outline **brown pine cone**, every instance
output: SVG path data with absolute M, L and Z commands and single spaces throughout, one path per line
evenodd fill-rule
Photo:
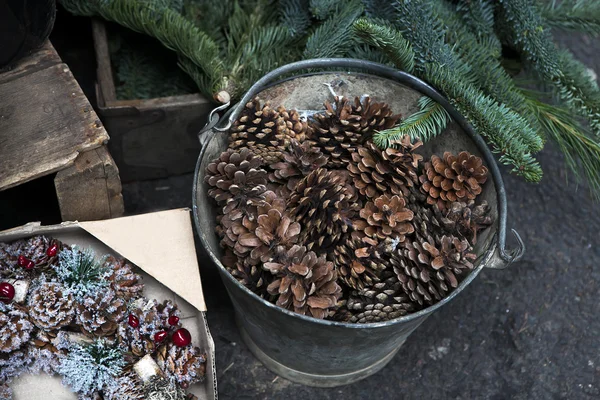
M 29 321 L 27 313 L 25 308 L 14 304 L 6 305 L 0 302 L 0 353 L 9 353 L 18 349 L 29 341 L 31 333 L 33 329 L 33 324 Z
M 170 344 L 161 347 L 157 353 L 157 363 L 161 369 L 166 373 L 168 377 L 173 377 L 182 387 L 186 387 L 200 381 L 204 380 L 206 369 L 206 355 L 197 347 L 188 346 L 184 347 L 180 347 Z
M 60 284 L 52 282 L 46 282 L 37 287 L 29 294 L 28 299 L 29 316 L 31 321 L 40 329 L 49 330 L 59 329 L 69 325 L 72 321 L 75 315 L 75 306 L 73 297 L 70 293 L 66 293 L 64 288 Z
M 358 290 L 362 289 L 366 286 L 370 286 L 379 281 L 378 273 L 385 269 L 385 265 L 380 261 L 378 256 L 374 261 L 372 257 L 375 252 L 377 242 L 375 241 L 368 243 L 363 240 L 357 238 L 349 237 L 347 240 L 337 245 L 333 251 L 333 261 L 337 271 L 339 280 L 349 287 Z
M 268 284 L 273 280 L 272 274 L 262 268 L 259 261 L 255 260 L 254 261 L 247 257 L 241 258 L 237 256 L 229 250 L 226 250 L 221 260 L 223 264 L 232 276 L 233 276 L 241 283 L 259 296 L 264 298 L 268 298 L 272 297 L 268 294 L 267 289 Z
M 313 251 L 307 252 L 306 247 L 295 245 L 287 253 L 287 259 L 280 263 L 269 262 L 264 264 L 264 268 L 271 272 L 275 276 L 275 280 L 268 286 L 268 292 L 277 297 L 276 304 L 281 307 L 306 315 L 321 319 L 325 318 L 336 306 L 342 292 L 341 287 L 336 283 L 337 275 L 332 262 L 326 261 L 325 255 L 318 257 Z
M 407 295 L 403 292 L 401 284 L 393 273 L 388 272 L 382 276 L 382 281 L 363 289 L 352 293 L 348 300 L 347 305 L 348 310 L 353 314 L 349 322 L 355 323 L 371 323 L 391 320 L 405 315 L 415 310 L 414 306 Z
M 288 205 L 290 209 L 290 216 L 298 222 L 302 229 L 300 236 L 300 242 L 305 244 L 309 250 L 322 251 L 336 245 L 349 230 L 356 212 L 361 205 L 356 201 L 355 194 L 349 190 L 345 180 L 345 176 L 335 171 L 329 171 L 323 168 L 318 168 L 300 181 L 292 193 Z
M 452 202 L 474 200 L 482 191 L 481 185 L 486 182 L 488 170 L 483 164 L 482 159 L 465 151 L 461 151 L 456 157 L 449 152 L 444 153 L 443 158 L 433 155 L 430 162 L 425 163 L 423 172 L 419 179 L 423 193 L 427 194 L 427 200 L 428 204 L 437 205 L 440 210 L 444 210 L 451 205 Z
M 131 327 L 126 321 L 118 324 L 117 335 L 117 342 L 135 356 L 140 358 L 156 350 L 156 344 L 154 341 L 154 335 L 160 331 L 168 331 L 171 327 L 168 322 L 169 317 L 173 315 L 180 317 L 180 314 L 175 304 L 170 301 L 159 303 L 155 300 L 149 300 L 142 297 L 134 302 L 130 307 L 129 313 L 139 319 L 139 327 Z
M 367 142 L 357 148 L 356 152 L 352 153 L 352 161 L 345 165 L 352 177 L 356 187 L 362 195 L 371 198 L 375 198 L 384 194 L 408 196 L 413 185 L 413 174 L 416 174 L 413 164 L 421 156 L 411 153 L 412 149 L 420 146 L 420 142 L 404 147 L 400 144 L 398 149 L 388 149 L 382 152 L 373 142 Z
M 423 143 L 417 139 L 414 144 L 409 136 L 407 134 L 399 140 L 392 143 L 391 146 L 381 152 L 382 158 L 389 162 L 395 173 L 391 175 L 392 180 L 405 192 L 404 187 L 413 187 L 418 181 L 417 169 L 420 163 L 423 159 L 423 156 L 415 153 L 416 149 L 422 146 Z
M 354 221 L 352 226 L 357 230 L 363 232 L 367 236 L 374 239 L 385 239 L 388 237 L 394 238 L 400 242 L 404 241 L 405 235 L 414 232 L 414 227 L 410 222 L 414 216 L 413 212 L 406 207 L 406 202 L 404 198 L 400 196 L 395 196 L 383 195 L 368 203 L 361 209 L 359 214 L 361 218 Z
M 279 112 L 272 108 L 268 102 L 263 105 L 258 97 L 246 104 L 238 119 L 233 125 L 230 131 L 230 141 L 229 148 L 237 150 L 247 148 L 258 158 L 268 165 L 277 162 L 282 158 L 282 154 L 289 145 L 290 140 L 296 136 L 296 132 L 288 128 L 286 121 L 283 116 Z M 293 126 L 297 124 L 296 115 L 292 116 L 288 114 L 288 122 Z
M 144 285 L 141 283 L 142 277 L 134 272 L 133 266 L 126 259 L 118 259 L 112 256 L 108 256 L 104 262 L 104 266 L 109 268 L 112 272 L 108 279 L 110 283 L 112 290 L 114 290 L 118 297 L 124 298 L 126 300 L 134 299 L 142 296 Z
M 351 160 L 351 154 L 355 152 L 357 147 L 370 139 L 375 131 L 391 128 L 395 125 L 400 116 L 394 115 L 386 103 L 372 103 L 369 97 L 360 98 L 356 97 L 353 104 L 349 99 L 340 96 L 336 96 L 333 104 L 328 101 L 324 104 L 325 112 L 314 115 L 314 120 L 311 125 L 310 139 L 323 149 L 323 153 L 331 156 L 328 165 L 335 168 L 344 167 Z
M 77 313 L 76 322 L 81 328 L 83 332 L 95 336 L 109 336 L 114 334 L 119 324 L 127 315 L 127 307 L 125 301 L 121 298 L 117 297 L 115 292 L 109 288 L 104 290 L 100 290 L 95 294 L 86 296 L 81 303 L 77 305 Z
M 305 142 L 301 144 L 295 141 L 292 141 L 288 152 L 283 153 L 283 161 L 270 165 L 274 172 L 269 175 L 269 179 L 274 182 L 286 185 L 289 190 L 293 190 L 301 178 L 307 175 L 313 171 L 324 166 L 328 162 L 328 157 L 322 154 L 320 148 L 314 146 L 309 142 Z
M 213 197 L 223 208 L 223 214 L 227 214 L 230 219 L 235 220 L 241 218 L 246 212 L 247 208 L 261 204 L 264 200 L 264 195 L 266 191 L 267 173 L 264 169 L 259 168 L 260 162 L 248 149 L 234 150 L 230 149 L 221 154 L 219 158 L 213 161 L 207 166 L 205 181 L 213 188 L 208 191 L 209 196 Z
M 477 234 L 480 230 L 484 229 L 493 223 L 493 217 L 490 215 L 491 209 L 486 200 L 476 206 L 473 200 L 466 202 L 453 202 L 440 219 L 441 224 L 443 224 L 444 228 L 450 232 L 455 232 L 468 240 L 474 245 L 477 241 Z
M 301 117 L 299 113 L 295 110 L 287 110 L 282 106 L 277 107 L 277 111 L 286 123 L 287 130 L 287 137 L 285 141 L 286 147 L 293 141 L 301 143 L 305 140 L 308 130 L 308 124 L 306 120 Z

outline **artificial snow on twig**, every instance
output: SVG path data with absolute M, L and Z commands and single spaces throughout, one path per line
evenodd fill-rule
M 76 299 L 80 300 L 88 294 L 93 294 L 109 285 L 107 277 L 110 273 L 109 269 L 96 260 L 92 250 L 86 250 L 82 251 L 77 248 L 65 249 L 59 253 L 59 264 L 53 267 L 58 277 L 65 285 L 68 292 L 73 294 Z

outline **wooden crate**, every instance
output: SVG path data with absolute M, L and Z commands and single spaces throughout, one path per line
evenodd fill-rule
M 194 170 L 200 148 L 197 134 L 204 125 L 208 114 L 214 106 L 209 100 L 199 94 L 184 95 L 143 100 L 117 100 L 112 71 L 105 24 L 101 21 L 94 19 L 92 25 L 97 64 L 97 99 L 99 113 L 111 138 L 109 149 L 117 164 L 123 181 L 154 179 L 191 172 Z
M 0 191 L 17 186 L 40 177 L 56 173 L 54 184 L 63 220 L 94 220 L 112 218 L 123 214 L 123 202 L 118 169 L 107 149 L 108 134 L 67 66 L 62 61 L 50 43 L 46 42 L 42 48 L 17 63 L 12 70 L 0 73 Z

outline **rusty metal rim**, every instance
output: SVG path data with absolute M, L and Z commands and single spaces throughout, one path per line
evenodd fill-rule
M 352 329 L 371 329 L 403 323 L 430 314 L 453 299 L 471 283 L 488 263 L 493 263 L 496 251 L 504 266 L 495 268 L 504 268 L 521 258 L 525 250 L 524 244 L 517 233 L 513 230 L 519 244 L 518 248 L 511 252 L 505 251 L 507 209 L 506 194 L 501 174 L 493 156 L 483 139 L 457 110 L 435 89 L 423 81 L 407 73 L 379 64 L 367 61 L 350 59 L 317 59 L 301 61 L 283 66 L 267 74 L 253 85 L 239 103 L 225 113 L 223 120 L 229 124 L 236 119 L 245 104 L 268 85 L 272 84 L 275 78 L 295 71 L 314 68 L 338 68 L 349 74 L 348 69 L 368 70 L 368 73 L 356 73 L 356 75 L 374 76 L 380 78 L 386 78 L 411 88 L 431 98 L 445 108 L 451 116 L 472 139 L 482 154 L 492 175 L 497 194 L 498 206 L 498 233 L 493 236 L 491 246 L 478 260 L 479 264 L 459 285 L 452 293 L 437 303 L 417 312 L 388 321 L 363 324 L 340 322 L 313 318 L 287 310 L 265 300 L 243 285 L 229 273 L 209 246 L 205 233 L 200 227 L 197 197 L 198 177 L 201 162 L 205 155 L 207 146 L 203 145 L 196 166 L 193 189 L 193 206 L 194 222 L 202 244 L 211 259 L 218 267 L 223 279 L 227 279 L 236 286 L 266 306 L 290 316 L 312 323 L 328 326 L 334 326 Z M 219 122 L 219 118 L 215 118 L 211 115 L 206 127 L 200 132 L 202 143 L 207 143 L 218 131 L 213 129 Z M 315 73 L 320 74 L 339 72 L 334 70 Z M 226 107 L 220 106 L 221 111 Z

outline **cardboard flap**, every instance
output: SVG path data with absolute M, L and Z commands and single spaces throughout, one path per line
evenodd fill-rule
M 100 221 L 79 222 L 82 228 L 130 261 L 187 301 L 200 311 L 206 311 L 195 247 L 190 213 L 190 209 L 177 209 Z

